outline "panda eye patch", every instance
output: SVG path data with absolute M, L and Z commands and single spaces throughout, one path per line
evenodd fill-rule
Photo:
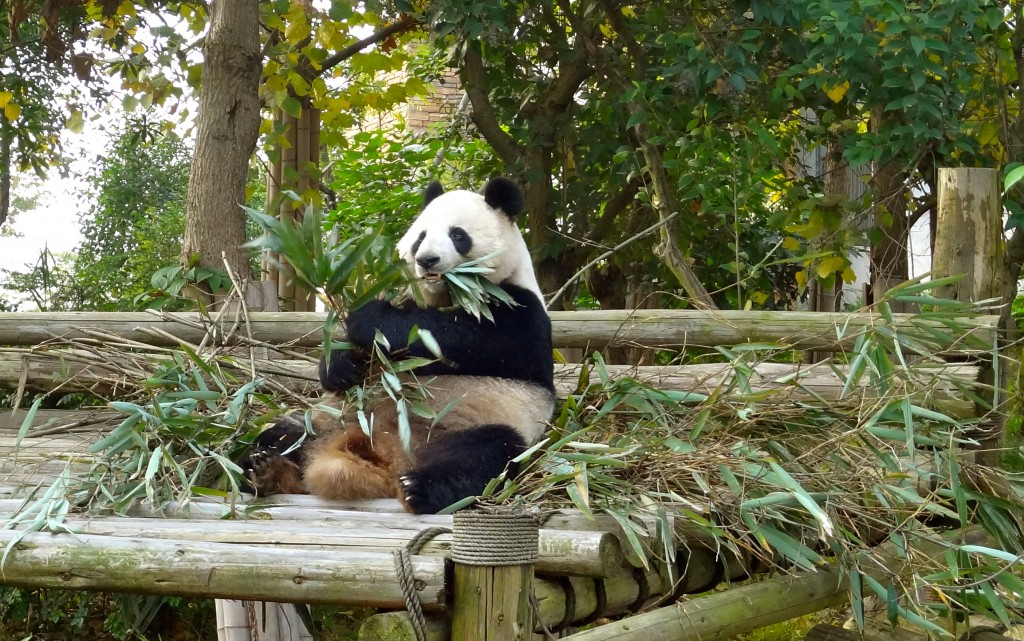
M 472 240 L 468 233 L 463 229 L 459 227 L 451 227 L 449 230 L 449 237 L 452 242 L 455 249 L 461 255 L 467 255 L 472 248 Z
M 411 247 L 411 255 L 415 256 L 420 246 L 426 235 L 426 231 L 424 229 L 419 235 L 417 239 Z

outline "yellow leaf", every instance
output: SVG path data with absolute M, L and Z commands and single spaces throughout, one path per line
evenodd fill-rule
M 851 86 L 849 81 L 844 81 L 844 82 L 836 85 L 826 90 L 826 94 L 833 102 L 838 103 L 845 95 Z
M 285 90 L 287 86 L 287 81 L 282 75 L 271 75 L 266 79 L 265 84 L 266 87 L 270 92 L 275 93 Z
M 998 141 L 998 128 L 994 121 L 989 120 L 982 125 L 978 134 L 978 142 L 983 146 L 989 145 L 990 143 Z
M 747 299 L 744 305 L 743 310 L 745 311 L 749 311 L 751 310 L 753 305 L 753 301 L 751 299 Z
M 134 5 L 135 3 L 128 0 L 124 0 L 117 8 L 117 14 L 123 16 L 129 16 L 133 17 L 138 16 Z
M 846 261 L 843 257 L 837 256 L 830 256 L 821 260 L 816 267 L 816 272 L 819 278 L 826 278 L 838 271 L 841 271 L 846 265 Z
M 610 25 L 606 23 L 601 23 L 603 24 L 599 25 L 600 30 L 605 37 L 611 39 L 613 36 L 614 32 Z
M 21 107 L 15 103 L 8 103 L 4 108 L 4 114 L 7 120 L 11 122 L 15 121 L 19 116 L 21 111 Z
M 635 11 L 630 7 L 626 6 L 621 8 L 622 15 L 628 18 L 635 18 L 636 16 Z
M 289 80 L 297 96 L 306 96 L 309 92 L 309 83 L 299 74 L 294 72 L 289 75 Z
M 79 110 L 74 110 L 67 120 L 66 125 L 67 128 L 74 133 L 80 133 L 84 128 L 84 120 L 82 112 Z
M 789 251 L 798 251 L 800 247 L 800 243 L 795 237 L 789 236 L 784 239 L 782 243 L 783 248 Z
M 851 267 L 848 267 L 842 271 L 842 278 L 845 283 L 851 284 L 856 281 L 856 275 Z
M 132 53 L 136 54 L 140 54 L 144 53 L 146 49 L 144 45 L 140 43 L 136 43 L 131 49 Z
M 807 274 L 805 270 L 801 270 L 796 272 L 795 276 L 798 286 L 801 290 L 806 287 L 807 279 Z
M 8 91 L 2 91 L 0 94 L 0 108 L 4 107 L 10 102 L 13 97 L 13 93 Z

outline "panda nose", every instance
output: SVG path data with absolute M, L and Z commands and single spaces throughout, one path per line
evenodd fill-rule
M 416 261 L 419 265 L 425 269 L 429 269 L 433 267 L 438 264 L 440 260 L 440 256 L 426 256 L 422 257 L 417 257 Z

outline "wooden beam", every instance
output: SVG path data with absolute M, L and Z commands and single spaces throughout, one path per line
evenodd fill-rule
M 97 390 L 109 394 L 115 386 L 112 377 L 119 374 L 112 368 L 92 363 L 72 350 L 55 350 L 51 352 L 21 353 L 0 353 L 0 386 L 16 387 L 23 379 L 27 390 L 48 391 L 60 387 L 68 391 Z M 845 366 L 828 363 L 811 364 L 759 363 L 752 367 L 754 373 L 748 377 L 747 387 L 739 391 L 758 395 L 761 403 L 805 401 L 819 397 L 831 401 L 838 399 L 844 388 L 844 380 L 837 372 L 845 371 Z M 710 394 L 733 379 L 736 370 L 728 364 L 711 363 L 673 366 L 645 366 L 607 365 L 606 370 L 612 378 L 627 376 L 659 389 Z M 973 382 L 978 370 L 976 366 L 956 364 L 930 366 L 922 363 L 916 370 L 921 389 L 911 397 L 919 404 L 938 408 L 956 417 L 974 416 L 975 407 L 948 379 Z M 256 362 L 258 374 L 271 378 L 295 391 L 312 395 L 318 391 L 316 365 L 308 362 L 278 360 Z M 555 371 L 556 394 L 562 399 L 574 392 L 579 379 L 581 365 L 557 365 Z M 860 388 L 849 391 L 847 396 L 858 400 L 860 393 L 870 393 L 869 382 L 866 377 Z M 0 416 L 0 429 L 5 420 Z
M 248 546 L 204 542 L 197 543 L 141 538 L 126 538 L 76 534 L 26 533 L 0 529 L 0 548 L 14 545 L 4 565 L 0 583 L 20 587 L 110 591 L 185 596 L 198 596 L 246 600 L 349 605 L 388 608 L 404 608 L 405 601 L 396 576 L 392 554 L 321 550 L 311 555 L 309 550 L 262 547 L 257 551 Z M 444 607 L 444 558 L 416 556 L 412 559 L 416 581 L 423 586 L 418 595 L 425 610 L 437 610 Z
M 597 350 L 612 345 L 675 348 L 769 342 L 799 349 L 830 351 L 849 349 L 865 327 L 882 323 L 879 315 L 805 312 L 642 310 L 600 310 L 551 313 L 554 346 Z M 0 345 L 27 346 L 42 344 L 55 338 L 78 339 L 95 338 L 95 331 L 157 346 L 174 346 L 177 338 L 197 345 L 205 335 L 210 322 L 194 313 L 73 312 L 0 312 Z M 254 339 L 268 343 L 315 347 L 321 346 L 324 313 L 253 312 L 248 315 Z M 997 316 L 980 316 L 972 322 L 981 325 L 970 333 L 990 345 L 998 320 Z M 240 340 L 241 335 L 227 336 L 237 319 L 230 317 L 220 328 L 214 344 L 231 344 Z M 925 322 L 910 315 L 896 315 L 896 327 L 905 331 Z M 969 346 L 962 342 L 950 348 L 950 353 L 970 352 Z
M 308 550 L 315 558 L 321 551 L 387 553 L 403 547 L 422 530 L 431 526 L 420 517 L 402 512 L 391 515 L 351 512 L 327 522 L 288 520 L 191 520 L 90 516 L 84 517 L 68 516 L 63 523 L 77 533 L 121 539 L 140 538 L 201 543 L 257 545 L 275 549 Z M 536 569 L 547 574 L 608 577 L 622 573 L 624 564 L 622 551 L 615 535 L 610 532 L 580 532 L 569 530 L 542 529 L 539 536 L 539 552 Z M 440 534 L 429 541 L 421 551 L 423 556 L 442 556 L 451 549 L 452 534 Z M 21 505 L 20 501 L 0 500 L 0 512 L 8 516 Z M 9 526 L 6 521 L 0 519 L 0 529 Z

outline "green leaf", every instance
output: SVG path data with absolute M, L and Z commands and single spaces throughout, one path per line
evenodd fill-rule
M 299 100 L 293 96 L 289 96 L 282 101 L 281 106 L 282 110 L 287 114 L 295 118 L 301 118 L 302 106 Z
M 1004 179 L 1004 190 L 1008 191 L 1024 178 L 1024 165 L 1021 165 L 1008 172 Z

